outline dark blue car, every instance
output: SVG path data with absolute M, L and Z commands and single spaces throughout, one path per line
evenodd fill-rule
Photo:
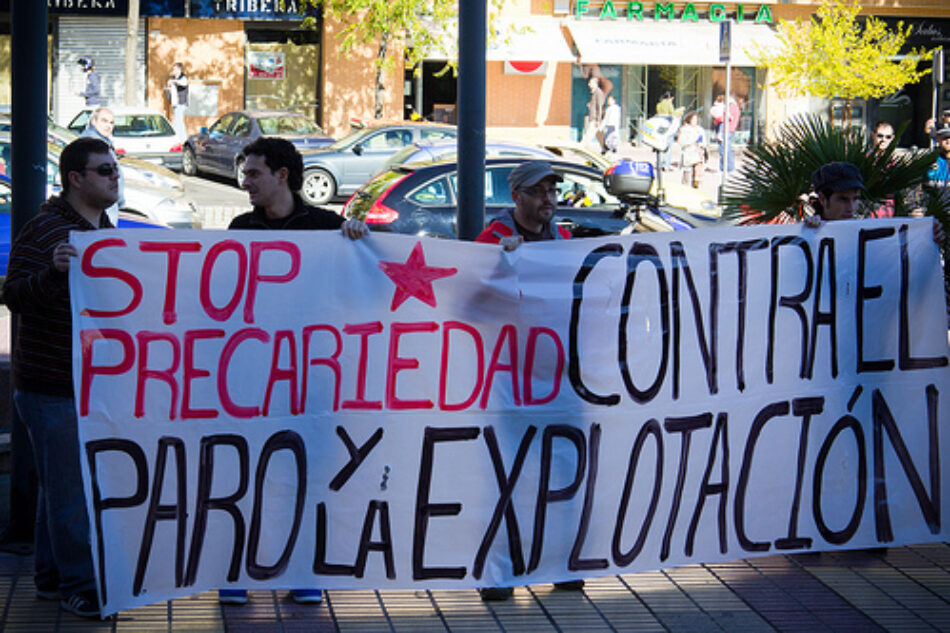
M 261 136 L 274 136 L 287 139 L 300 149 L 325 147 L 333 143 L 333 139 L 305 115 L 296 112 L 243 110 L 226 113 L 209 128 L 202 128 L 201 132 L 188 138 L 183 149 L 182 170 L 184 174 L 192 176 L 205 172 L 234 178 L 240 187 L 243 183 L 243 159 L 241 152 L 246 145 Z

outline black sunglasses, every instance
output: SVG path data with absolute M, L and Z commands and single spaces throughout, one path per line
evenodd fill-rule
M 114 163 L 104 163 L 93 168 L 87 167 L 83 168 L 83 171 L 95 171 L 99 175 L 105 177 L 110 177 L 114 174 L 118 173 L 119 169 L 118 165 Z
M 887 135 L 889 134 L 877 134 L 877 139 L 887 140 L 895 138 L 893 134 Z

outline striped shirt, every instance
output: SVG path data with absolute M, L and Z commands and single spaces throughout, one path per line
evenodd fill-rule
M 69 232 L 75 230 L 96 230 L 94 226 L 81 216 L 62 197 L 52 196 L 40 209 L 40 213 L 23 227 L 12 246 L 7 275 L 3 288 L 3 298 L 8 307 L 18 318 L 17 336 L 14 345 L 12 366 L 14 387 L 21 390 L 65 397 L 73 396 L 72 373 L 72 335 L 68 274 L 57 271 L 52 265 L 52 253 L 58 244 L 68 240 Z M 103 212 L 99 228 L 111 228 L 111 223 Z

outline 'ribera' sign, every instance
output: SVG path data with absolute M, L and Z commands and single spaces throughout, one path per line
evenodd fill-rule
M 946 540 L 948 476 L 940 457 L 950 453 L 946 399 L 950 387 L 942 275 L 929 221 L 831 223 L 820 228 L 770 227 L 572 240 L 525 245 L 508 255 L 495 246 L 377 234 L 355 243 L 325 232 L 90 231 L 71 236 L 81 252 L 70 274 L 74 331 L 74 370 L 85 486 L 104 613 L 218 587 L 452 587 L 524 584 L 731 559 L 777 551 L 821 550 Z

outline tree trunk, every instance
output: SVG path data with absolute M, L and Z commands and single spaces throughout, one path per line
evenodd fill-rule
M 374 118 L 379 119 L 383 118 L 383 99 L 385 92 L 385 87 L 383 81 L 383 70 L 382 63 L 385 57 L 388 48 L 389 34 L 385 32 L 381 37 L 377 55 L 375 81 L 375 107 Z
M 125 105 L 139 105 L 138 101 L 136 69 L 138 29 L 139 23 L 139 3 L 131 0 L 128 4 L 127 29 L 125 59 Z

